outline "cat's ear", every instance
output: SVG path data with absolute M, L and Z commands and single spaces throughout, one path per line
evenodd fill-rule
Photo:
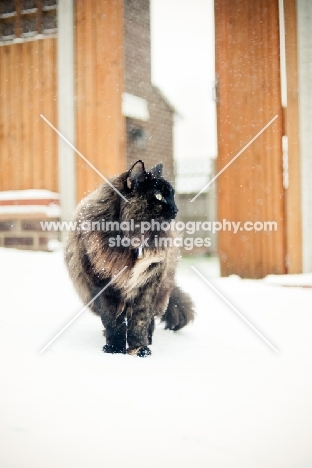
M 162 177 L 163 169 L 163 164 L 161 163 L 159 163 L 156 165 L 150 170 L 151 174 L 155 176 L 156 177 Z
M 129 172 L 129 174 L 127 180 L 127 186 L 130 190 L 132 188 L 134 183 L 143 179 L 145 174 L 145 167 L 143 161 L 139 160 L 135 163 L 134 163 Z

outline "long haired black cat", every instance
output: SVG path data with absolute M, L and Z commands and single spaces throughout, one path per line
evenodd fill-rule
M 154 329 L 154 316 L 160 316 L 165 323 L 165 328 L 176 331 L 183 327 L 194 318 L 193 304 L 189 296 L 176 286 L 174 280 L 179 251 L 174 242 L 175 234 L 171 229 L 159 230 L 159 225 L 166 226 L 174 219 L 178 211 L 174 199 L 174 191 L 170 183 L 162 177 L 162 163 L 147 172 L 143 163 L 140 159 L 127 171 L 112 179 L 111 183 L 117 191 L 106 183 L 82 200 L 78 206 L 74 218 L 80 229 L 70 232 L 65 251 L 65 259 L 71 279 L 82 301 L 87 304 L 96 297 L 89 307 L 96 314 L 100 316 L 105 329 L 106 344 L 102 350 L 107 353 L 127 353 L 144 357 L 152 354 L 148 346 L 151 342 Z M 142 223 L 144 227 L 142 234 Z

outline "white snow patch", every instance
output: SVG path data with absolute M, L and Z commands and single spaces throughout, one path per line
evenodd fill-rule
M 41 214 L 47 217 L 60 217 L 61 209 L 59 205 L 52 203 L 48 206 L 42 205 L 12 205 L 0 206 L 0 214 L 10 215 L 11 214 Z
M 312 273 L 307 273 L 309 274 L 300 274 L 278 275 L 269 275 L 263 280 L 268 283 L 281 285 L 288 286 L 294 286 L 311 287 L 312 289 Z
M 41 356 L 38 351 L 78 313 L 82 306 L 73 289 L 62 260 L 62 252 L 46 253 L 0 249 L 0 273 L 1 295 L 0 320 L 0 373 L 1 377 L 0 424 L 0 466 L 6 468 L 42 467 L 47 468 L 89 467 L 182 468 L 307 468 L 312 466 L 312 339 L 312 289 L 273 287 L 264 281 L 241 280 L 212 276 L 211 282 L 281 351 L 277 356 L 191 269 L 189 260 L 183 263 L 178 274 L 178 283 L 193 296 L 198 316 L 193 324 L 177 333 L 165 331 L 158 325 L 152 346 L 153 356 L 145 359 L 120 355 L 107 355 L 101 352 L 104 341 L 100 319 L 86 311 Z M 209 274 L 208 260 L 192 263 L 205 275 Z
M 39 199 L 59 199 L 59 195 L 58 193 L 43 189 L 30 189 L 26 190 L 18 190 L 0 191 L 0 200 L 18 200 Z
M 49 239 L 48 242 L 47 247 L 48 251 L 52 252 L 55 251 L 59 251 L 63 249 L 63 244 L 59 241 L 56 239 Z

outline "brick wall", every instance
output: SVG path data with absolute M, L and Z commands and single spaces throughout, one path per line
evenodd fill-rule
M 127 144 L 127 167 L 140 158 L 145 162 L 147 169 L 161 161 L 164 163 L 164 176 L 173 183 L 174 179 L 173 150 L 173 126 L 174 110 L 161 93 L 151 82 L 151 58 L 150 35 L 150 19 L 149 0 L 124 0 L 124 20 L 125 74 L 124 91 L 147 100 L 150 118 L 147 122 L 130 118 L 126 118 Z M 132 128 L 140 128 L 146 133 L 146 143 L 145 148 L 139 148 L 132 139 L 130 133 Z

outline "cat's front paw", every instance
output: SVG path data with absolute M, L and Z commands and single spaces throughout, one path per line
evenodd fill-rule
M 146 346 L 145 346 L 141 348 L 140 349 L 137 353 L 137 356 L 142 357 L 146 357 L 151 355 L 152 353 L 150 349 Z
M 151 355 L 152 354 L 150 349 L 146 346 L 142 346 L 144 347 L 131 348 L 127 349 L 127 353 L 131 355 L 135 355 L 141 357 L 147 357 Z
M 113 345 L 108 345 L 106 344 L 103 348 L 103 352 L 106 353 L 116 354 L 120 353 L 122 354 L 126 354 L 126 348 L 122 347 L 120 347 Z

